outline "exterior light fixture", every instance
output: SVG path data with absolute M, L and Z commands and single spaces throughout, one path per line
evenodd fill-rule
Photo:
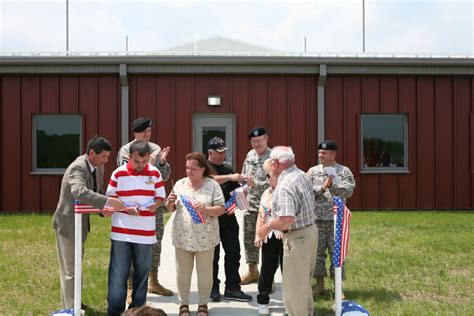
M 221 96 L 213 95 L 212 96 L 208 96 L 208 106 L 212 107 L 216 107 L 221 106 Z

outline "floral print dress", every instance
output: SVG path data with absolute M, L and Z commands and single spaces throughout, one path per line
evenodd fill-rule
M 173 246 L 187 251 L 194 252 L 205 251 L 214 247 L 220 243 L 218 216 L 209 216 L 202 214 L 206 222 L 198 224 L 193 221 L 190 214 L 179 197 L 182 195 L 193 198 L 195 201 L 207 206 L 214 206 L 219 205 L 224 206 L 225 203 L 224 196 L 219 184 L 211 178 L 205 177 L 203 185 L 197 191 L 188 185 L 188 178 L 184 178 L 177 181 L 173 189 L 174 193 L 178 196 L 176 203 L 176 214 L 173 222 L 172 237 Z

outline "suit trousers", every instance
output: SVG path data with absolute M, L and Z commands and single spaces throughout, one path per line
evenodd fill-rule
M 71 240 L 60 234 L 55 230 L 56 240 L 56 244 L 59 264 L 60 280 L 61 297 L 62 309 L 69 309 L 74 307 L 74 296 L 75 266 L 75 244 L 74 240 Z M 84 255 L 84 243 L 82 243 L 82 258 Z
M 289 316 L 294 316 L 313 315 L 314 311 L 314 304 L 311 283 L 313 272 L 314 274 L 318 237 L 318 232 L 315 223 L 307 227 L 293 231 L 290 231 L 284 235 L 283 242 L 284 253 L 283 260 L 285 267 L 282 274 L 283 290 L 283 297 L 285 306 Z

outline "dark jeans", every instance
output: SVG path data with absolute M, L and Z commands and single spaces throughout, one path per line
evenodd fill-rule
M 146 302 L 148 275 L 151 266 L 152 254 L 152 244 L 139 244 L 135 243 L 111 240 L 111 249 L 108 278 L 108 293 L 107 297 L 108 305 L 108 315 L 119 315 L 125 310 L 125 306 L 127 293 L 127 281 L 130 271 L 131 266 L 133 263 L 133 287 L 132 302 L 128 308 L 143 306 Z
M 227 216 L 226 221 L 220 220 L 220 236 L 222 245 L 225 253 L 224 259 L 225 277 L 226 275 L 225 290 L 228 291 L 240 291 L 240 275 L 239 275 L 240 259 L 239 227 L 235 216 L 229 216 L 225 214 L 221 216 Z M 218 271 L 219 267 L 218 264 L 220 256 L 220 245 L 216 245 L 214 253 L 213 268 L 213 288 L 219 288 L 220 281 L 218 278 Z
M 257 300 L 258 304 L 268 304 L 270 299 L 269 295 L 271 291 L 275 273 L 278 267 L 278 264 L 280 264 L 280 269 L 283 270 L 283 244 L 281 239 L 277 239 L 274 234 L 268 241 L 262 245 L 262 261 L 261 270 L 258 283 L 258 289 L 259 293 L 257 296 Z

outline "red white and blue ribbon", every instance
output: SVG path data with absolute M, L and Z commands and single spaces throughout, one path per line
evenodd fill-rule
M 236 192 L 235 190 L 230 193 L 230 197 L 228 201 L 225 204 L 225 213 L 229 216 L 233 215 L 237 207 Z
M 179 195 L 179 197 L 185 207 L 191 216 L 192 219 L 194 223 L 199 224 L 205 223 L 205 219 L 201 213 L 195 209 L 197 203 L 195 199 L 191 197 L 189 197 L 185 195 Z
M 100 209 L 92 206 L 88 204 L 82 203 L 79 200 L 75 199 L 74 202 L 74 207 L 75 213 L 85 213 L 83 214 L 92 213 L 99 213 L 105 211 L 112 211 L 115 210 L 111 207 L 106 205 L 103 209 Z
M 88 204 L 82 203 L 77 199 L 74 199 L 74 205 L 75 213 L 81 213 L 85 214 L 90 213 L 100 213 L 104 211 L 113 211 L 115 209 L 106 204 L 103 209 L 96 208 Z M 136 209 L 141 213 L 139 214 L 144 216 L 149 215 L 145 212 L 151 213 L 148 211 L 149 207 L 155 203 L 154 199 L 150 199 L 148 202 L 140 204 L 141 203 L 124 203 L 125 209 Z M 156 214 L 152 213 L 153 217 Z

